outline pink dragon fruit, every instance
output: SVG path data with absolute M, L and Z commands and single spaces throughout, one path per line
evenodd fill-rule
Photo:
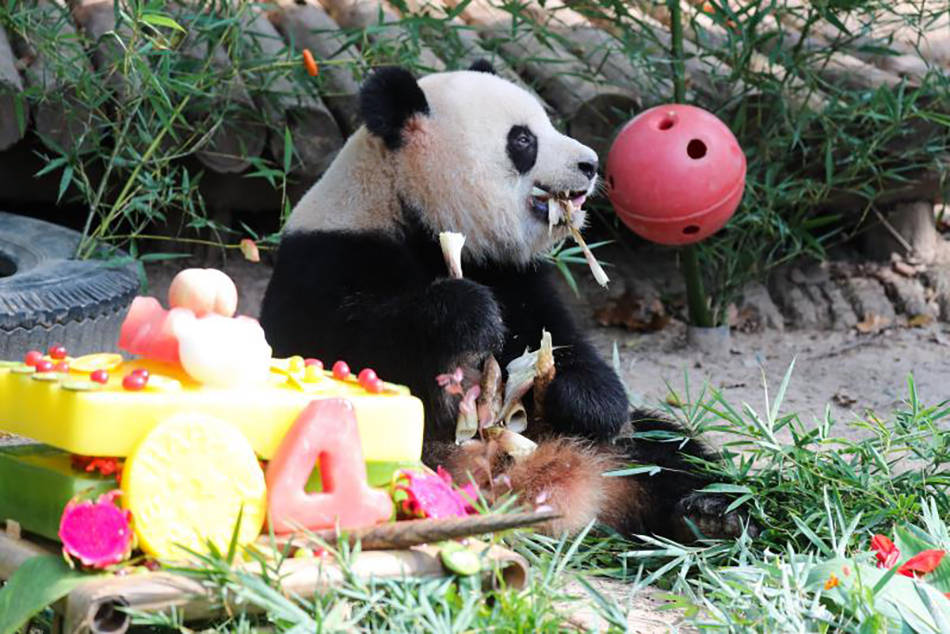
M 58 534 L 63 546 L 64 555 L 74 557 L 80 561 L 82 565 L 97 569 L 103 569 L 127 559 L 131 555 L 133 540 L 133 532 L 131 526 L 131 513 L 118 507 L 114 500 L 122 493 L 119 489 L 102 494 L 95 502 L 71 500 L 66 506 L 62 515 Z
M 427 474 L 409 470 L 402 470 L 398 473 L 393 486 L 394 497 L 399 504 L 404 515 L 419 518 L 429 518 L 462 517 L 475 512 L 471 502 L 477 499 L 477 491 L 473 483 L 457 488 L 453 486 L 451 475 L 440 466 L 435 474 Z

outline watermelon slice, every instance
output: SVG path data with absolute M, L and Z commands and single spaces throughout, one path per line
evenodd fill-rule
M 191 310 L 183 308 L 175 308 L 170 311 L 163 308 L 158 300 L 152 297 L 139 296 L 134 299 L 121 328 L 118 344 L 120 348 L 132 354 L 173 364 L 180 364 L 178 339 L 175 333 L 175 324 L 187 319 L 195 318 Z

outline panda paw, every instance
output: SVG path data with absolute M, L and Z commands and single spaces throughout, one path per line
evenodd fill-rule
M 614 373 L 607 367 L 583 367 L 577 366 L 556 374 L 544 397 L 544 419 L 547 424 L 560 433 L 576 435 L 595 440 L 608 440 L 615 436 L 628 418 L 628 401 L 622 385 Z
M 426 297 L 428 304 L 427 324 L 432 327 L 430 334 L 438 340 L 430 342 L 434 349 L 444 351 L 453 357 L 469 353 L 483 354 L 499 352 L 504 344 L 506 333 L 501 310 L 492 292 L 487 286 L 465 279 L 444 279 L 435 282 L 430 286 Z
M 744 530 L 753 539 L 759 536 L 759 528 L 742 513 L 738 511 L 726 512 L 733 500 L 723 495 L 694 492 L 684 497 L 678 502 L 674 511 L 674 517 L 682 523 L 681 529 L 683 541 L 690 541 L 696 537 L 686 520 L 694 526 L 705 539 L 734 539 L 740 537 Z

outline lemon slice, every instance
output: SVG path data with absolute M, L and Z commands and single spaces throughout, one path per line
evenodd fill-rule
M 121 355 L 113 353 L 95 353 L 75 358 L 70 365 L 71 370 L 80 372 L 89 373 L 99 370 L 111 371 L 123 363 L 124 359 Z
M 124 505 L 132 512 L 134 529 L 140 546 L 147 554 L 164 561 L 181 561 L 190 558 L 188 550 L 207 554 L 209 541 L 221 552 L 227 552 L 232 536 L 240 518 L 237 543 L 242 546 L 250 543 L 259 535 L 265 519 L 267 494 L 264 475 L 248 440 L 232 425 L 208 416 L 192 413 L 182 413 L 167 420 L 156 427 L 142 440 L 125 462 L 122 479 Z

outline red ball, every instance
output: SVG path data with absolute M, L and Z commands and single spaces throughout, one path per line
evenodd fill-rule
M 384 387 L 383 381 L 374 375 L 372 378 L 367 381 L 361 382 L 361 386 L 368 392 L 377 394 L 382 392 Z
M 66 373 L 69 372 L 69 366 L 67 362 L 63 361 L 58 361 L 53 368 L 54 371 L 62 373 Z
M 358 380 L 361 385 L 365 384 L 372 381 L 377 380 L 377 375 L 375 371 L 369 368 L 365 368 L 359 372 L 358 376 Z
M 323 370 L 323 364 L 321 360 L 314 358 L 305 358 L 305 367 L 317 366 L 319 370 Z
M 671 104 L 648 109 L 633 119 L 619 132 L 608 153 L 606 172 L 609 199 L 621 220 L 638 235 L 654 242 L 667 245 L 680 245 L 698 242 L 722 228 L 735 212 L 742 197 L 745 183 L 746 159 L 734 135 L 722 121 L 707 111 L 689 105 Z
M 50 346 L 48 350 L 48 355 L 52 358 L 57 360 L 61 360 L 66 358 L 67 354 L 67 350 L 63 345 L 59 344 L 55 344 Z
M 90 380 L 99 383 L 103 384 L 107 383 L 109 379 L 109 375 L 107 371 L 102 369 L 94 370 L 90 375 Z
M 36 372 L 44 373 L 53 371 L 54 365 L 52 361 L 44 359 L 39 359 L 35 364 Z
M 347 364 L 343 361 L 336 361 L 332 368 L 332 373 L 335 379 L 342 380 L 349 378 L 350 370 Z

